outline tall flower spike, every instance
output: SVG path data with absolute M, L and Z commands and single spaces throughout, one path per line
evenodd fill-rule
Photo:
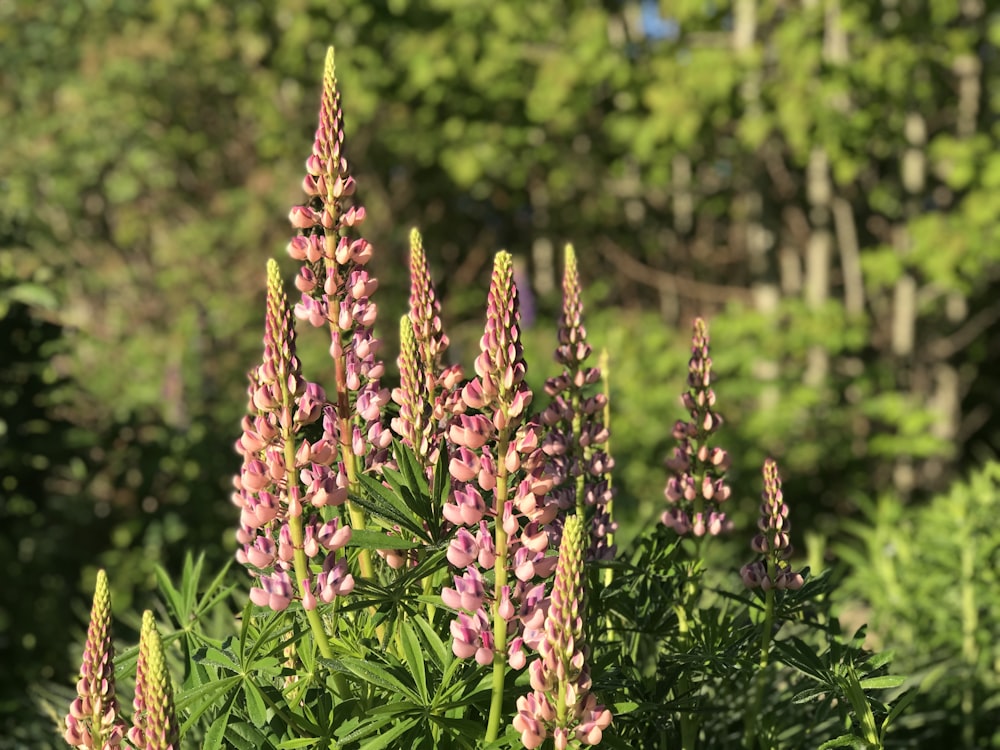
M 407 414 L 406 421 L 393 421 L 393 429 L 415 450 L 429 476 L 437 460 L 446 428 L 446 419 L 461 409 L 460 394 L 456 387 L 462 377 L 462 368 L 458 365 L 443 367 L 442 360 L 450 341 L 443 331 L 440 313 L 440 304 L 436 296 L 419 230 L 413 229 L 410 235 L 410 285 L 409 312 L 406 321 L 411 329 L 408 334 L 401 333 L 401 350 L 398 362 L 401 374 L 401 387 L 393 391 L 392 397 L 400 406 L 402 420 L 405 401 Z M 415 426 L 419 421 L 418 434 L 410 434 L 409 426 Z M 412 353 L 406 348 L 412 346 Z
M 345 559 L 336 554 L 350 539 L 351 530 L 335 517 L 328 519 L 326 507 L 345 503 L 349 485 L 341 465 L 336 464 L 336 444 L 326 431 L 313 443 L 304 434 L 305 428 L 323 418 L 326 425 L 326 395 L 321 387 L 304 379 L 295 350 L 295 330 L 275 260 L 268 261 L 268 290 L 263 363 L 250 373 L 248 416 L 243 419 L 243 433 L 235 448 L 244 457 L 241 472 L 235 478 L 233 500 L 241 512 L 237 538 L 241 545 L 236 557 L 258 581 L 249 593 L 253 602 L 277 610 L 284 610 L 294 597 L 300 599 L 307 611 L 353 589 L 353 582 Z
M 751 548 L 762 557 L 742 567 L 740 575 L 747 588 L 761 588 L 765 591 L 772 589 L 799 589 L 803 584 L 802 575 L 792 570 L 788 560 L 794 551 L 790 541 L 791 524 L 788 519 L 789 509 L 783 498 L 780 476 L 775 461 L 769 458 L 765 462 L 763 469 L 764 487 L 758 523 L 759 532 L 752 541 Z
M 128 733 L 129 742 L 138 750 L 177 750 L 179 746 L 179 725 L 177 720 L 170 677 L 166 667 L 161 641 L 152 612 L 147 610 L 143 613 L 137 669 L 133 724 Z
M 393 435 L 383 423 L 382 411 L 389 399 L 389 390 L 380 386 L 385 364 L 377 357 L 381 342 L 373 335 L 377 309 L 372 297 L 379 283 L 367 266 L 374 252 L 371 244 L 358 233 L 366 217 L 365 208 L 354 200 L 356 184 L 344 152 L 343 112 L 335 73 L 333 48 L 329 49 L 326 58 L 318 125 L 303 184 L 309 203 L 293 207 L 288 218 L 300 233 L 287 245 L 290 256 L 304 263 L 295 282 L 302 295 L 294 314 L 315 326 L 328 326 L 331 338 L 330 353 L 334 363 L 336 394 L 323 423 L 325 436 L 339 448 L 339 459 L 350 487 L 357 491 L 360 471 L 374 469 L 386 462 Z M 349 501 L 347 505 L 353 528 L 365 529 L 365 513 Z M 370 551 L 362 550 L 358 558 L 363 576 L 373 576 Z
M 607 451 L 609 432 L 604 419 L 607 397 L 603 392 L 590 393 L 601 378 L 601 368 L 586 366 L 591 353 L 583 323 L 583 306 L 575 253 L 571 244 L 565 247 L 565 265 L 563 281 L 563 304 L 555 359 L 564 367 L 561 375 L 546 380 L 545 389 L 552 401 L 542 415 L 542 422 L 548 428 L 542 446 L 557 479 L 557 485 L 551 494 L 560 507 L 560 520 L 568 512 L 585 515 L 588 521 L 590 541 L 588 555 L 591 559 L 613 558 L 614 550 L 608 539 L 615 529 L 607 508 L 613 497 L 609 477 L 614 462 Z M 553 541 L 558 542 L 558 522 L 553 530 Z
M 611 712 L 597 702 L 590 690 L 591 680 L 586 661 L 588 652 L 583 640 L 583 624 L 580 612 L 583 595 L 582 571 L 583 567 L 584 537 L 582 518 L 578 515 L 568 517 L 565 522 L 553 587 L 544 626 L 544 637 L 539 647 L 539 657 L 529 666 L 530 684 L 533 691 L 517 700 L 518 713 L 512 722 L 526 748 L 536 748 L 549 736 L 553 737 L 555 747 L 560 750 L 572 744 L 597 745 L 612 720 Z
M 78 748 L 98 748 L 102 750 L 119 747 L 124 735 L 126 725 L 120 719 L 115 691 L 113 646 L 110 634 L 111 620 L 111 604 L 107 577 L 104 570 L 99 570 L 97 577 L 80 676 L 77 686 L 77 698 L 71 703 L 69 712 L 65 718 L 64 738 L 69 745 Z
M 712 387 L 712 361 L 709 355 L 709 332 L 704 319 L 696 318 L 693 328 L 692 347 L 686 391 L 681 399 L 690 416 L 690 421 L 677 421 L 672 432 L 678 444 L 666 465 L 672 474 L 663 492 L 670 506 L 661 517 L 662 522 L 680 535 L 692 533 L 697 537 L 720 534 L 731 529 L 732 525 L 721 508 L 732 492 L 725 480 L 725 473 L 730 464 L 730 458 L 726 451 L 710 444 L 723 419 L 715 410 L 715 393 Z
M 476 377 L 461 390 L 463 406 L 471 411 L 454 416 L 448 433 L 452 496 L 442 510 L 446 520 L 460 527 L 450 543 L 446 558 L 463 573 L 454 577 L 455 587 L 441 591 L 445 606 L 460 611 L 451 626 L 454 653 L 461 658 L 475 657 L 481 665 L 494 665 L 493 699 L 486 734 L 487 742 L 496 739 L 501 720 L 504 672 L 507 664 L 519 670 L 526 663 L 522 646 L 536 647 L 541 636 L 543 584 L 534 579 L 551 576 L 556 558 L 544 555 L 549 543 L 543 526 L 554 518 L 556 509 L 545 497 L 552 484 L 540 445 L 539 426 L 525 421 L 532 394 L 524 380 L 526 371 L 521 344 L 517 292 L 513 282 L 511 255 L 503 251 L 496 255 L 487 304 L 486 324 L 475 366 Z M 492 593 L 485 588 L 483 571 L 494 569 Z

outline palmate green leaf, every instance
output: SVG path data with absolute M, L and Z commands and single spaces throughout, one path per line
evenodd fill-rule
M 177 697 L 176 704 L 178 710 L 186 713 L 187 717 L 181 728 L 182 735 L 204 714 L 214 706 L 224 705 L 223 712 L 213 722 L 210 728 L 209 733 L 221 723 L 221 727 L 215 730 L 223 734 L 235 699 L 238 692 L 236 689 L 242 679 L 238 675 L 218 680 L 212 681 L 191 690 L 185 691 Z
M 233 639 L 228 639 L 218 647 L 212 646 L 207 646 L 203 647 L 196 652 L 195 658 L 199 663 L 212 665 L 223 669 L 230 672 L 237 672 L 241 671 L 240 660 L 230 647 Z
M 364 490 L 362 494 L 351 498 L 353 502 L 363 508 L 378 519 L 384 519 L 399 526 L 416 537 L 430 540 L 427 533 L 422 524 L 421 519 L 413 514 L 402 499 L 376 479 L 366 474 L 362 474 L 359 478 Z
M 829 679 L 826 668 L 815 652 L 813 648 L 797 637 L 791 637 L 775 642 L 775 647 L 782 660 L 789 665 L 818 681 L 829 684 Z
M 301 737 L 282 741 L 278 745 L 278 750 L 297 750 L 300 748 L 314 748 L 319 747 L 319 738 L 315 737 Z
M 323 660 L 332 667 L 341 671 L 346 671 L 375 686 L 404 695 L 415 703 L 421 703 L 420 698 L 412 687 L 408 686 L 381 665 L 371 661 L 349 657 L 333 660 Z
M 891 650 L 874 653 L 865 661 L 863 666 L 867 672 L 872 672 L 892 662 L 895 652 Z
M 431 498 L 435 508 L 438 512 L 447 503 L 451 489 L 451 480 L 450 473 L 448 469 L 448 455 L 446 450 L 440 450 L 438 460 L 434 468 L 433 481 L 433 486 L 431 490 Z M 432 530 L 441 526 L 431 526 Z
M 810 702 L 821 697 L 828 697 L 831 693 L 831 688 L 827 686 L 818 686 L 806 689 L 797 693 L 792 697 L 791 702 L 796 705 Z
M 433 713 L 430 717 L 430 721 L 450 733 L 450 747 L 471 748 L 479 748 L 479 739 L 485 734 L 485 724 L 481 721 L 443 716 Z
M 398 474 L 404 481 L 405 485 L 416 490 L 416 495 L 426 499 L 430 492 L 422 466 L 412 449 L 397 439 L 394 443 L 394 454 L 397 460 L 398 468 Z M 397 474 L 394 470 L 390 469 L 390 474 Z
M 371 717 L 352 719 L 340 726 L 342 734 L 338 732 L 337 739 L 341 745 L 346 745 L 369 736 L 392 723 L 395 717 L 391 715 L 375 715 Z

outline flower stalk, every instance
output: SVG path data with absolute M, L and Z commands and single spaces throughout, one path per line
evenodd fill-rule
M 387 460 L 391 434 L 381 423 L 381 412 L 390 395 L 379 383 L 385 367 L 376 357 L 381 344 L 372 333 L 378 310 L 371 298 L 379 283 L 366 267 L 374 252 L 371 244 L 357 233 L 367 214 L 363 206 L 353 201 L 356 185 L 343 150 L 344 135 L 343 116 L 335 72 L 333 48 L 329 49 L 326 57 L 319 120 L 312 151 L 307 161 L 303 188 L 310 197 L 309 204 L 293 207 L 289 219 L 300 232 L 289 244 L 288 253 L 303 263 L 295 283 L 303 296 L 294 313 L 314 326 L 328 326 L 331 338 L 330 352 L 334 363 L 333 417 L 324 424 L 338 448 L 348 491 L 346 505 L 352 528 L 363 530 L 366 526 L 365 513 L 349 499 L 360 493 L 359 475 L 362 470 L 376 468 Z M 370 550 L 361 549 L 358 558 L 361 574 L 367 578 L 375 577 Z
M 752 709 L 748 711 L 745 735 L 745 746 L 750 750 L 757 745 L 757 717 L 761 709 L 765 687 L 764 674 L 769 662 L 770 646 L 774 624 L 775 590 L 802 588 L 803 577 L 792 569 L 788 562 L 793 550 L 790 540 L 791 523 L 788 519 L 789 509 L 783 498 L 781 481 L 776 462 L 769 458 L 765 462 L 763 469 L 764 487 L 758 522 L 758 533 L 751 542 L 751 548 L 761 557 L 742 567 L 739 574 L 746 588 L 760 588 L 765 592 L 764 615 L 761 625 L 760 646 L 756 690 Z
M 715 536 L 731 529 L 732 524 L 721 507 L 731 496 L 731 490 L 724 477 L 731 461 L 728 453 L 717 446 L 711 445 L 712 437 L 724 421 L 715 409 L 716 396 L 712 386 L 712 362 L 709 352 L 709 328 L 703 319 L 697 318 L 693 324 L 692 347 L 687 383 L 688 389 L 682 396 L 682 402 L 689 413 L 690 419 L 676 422 L 672 434 L 678 443 L 671 458 L 666 462 L 671 475 L 663 492 L 670 507 L 662 514 L 661 522 L 682 536 L 692 533 L 698 541 L 706 535 Z
M 342 467 L 334 468 L 335 444 L 327 429 L 314 443 L 304 436 L 304 429 L 322 418 L 325 428 L 331 419 L 322 387 L 304 380 L 295 350 L 295 329 L 275 260 L 268 262 L 267 306 L 263 363 L 250 374 L 249 409 L 252 415 L 244 418 L 242 435 L 235 448 L 245 457 L 241 473 L 235 478 L 234 502 L 241 510 L 237 558 L 258 582 L 249 593 L 255 604 L 281 611 L 294 599 L 300 600 L 320 652 L 327 658 L 333 657 L 328 635 L 316 610 L 319 601 L 328 603 L 353 589 L 354 583 L 345 558 L 338 554 L 351 538 L 351 527 L 341 525 L 339 518 L 324 519 L 324 508 L 341 506 L 347 499 L 347 488 Z
M 526 748 L 537 748 L 550 735 L 557 749 L 598 744 L 612 720 L 611 712 L 598 702 L 590 690 L 592 683 L 587 664 L 588 650 L 584 642 L 584 629 L 581 615 L 584 596 L 583 578 L 585 537 L 583 517 L 579 514 L 567 517 L 563 530 L 555 576 L 544 624 L 544 637 L 539 646 L 539 657 L 529 666 L 530 684 L 533 691 L 517 700 L 518 713 L 512 722 Z
M 503 251 L 496 256 L 487 303 L 486 325 L 475 367 L 477 377 L 463 387 L 459 406 L 448 432 L 452 494 L 442 513 L 446 520 L 458 527 L 446 554 L 451 565 L 465 573 L 454 576 L 454 587 L 442 590 L 444 605 L 458 612 L 451 625 L 454 653 L 461 658 L 474 657 L 481 666 L 493 666 L 491 706 L 487 726 L 486 741 L 496 740 L 501 724 L 504 682 L 507 665 L 519 670 L 526 662 L 523 646 L 535 647 L 541 638 L 543 585 L 533 579 L 551 575 L 556 559 L 544 555 L 550 541 L 543 526 L 554 518 L 557 508 L 545 498 L 554 483 L 540 446 L 538 425 L 524 422 L 532 394 L 524 380 L 526 370 L 520 336 L 517 290 L 513 282 L 511 255 Z M 483 572 L 493 569 L 493 592 L 486 591 Z
M 64 739 L 70 746 L 83 749 L 97 748 L 104 750 L 119 747 L 125 732 L 125 723 L 121 720 L 115 690 L 114 667 L 114 649 L 110 634 L 111 622 L 111 604 L 107 576 L 104 570 L 98 570 L 88 630 L 79 679 L 77 683 L 77 696 L 72 702 L 65 720 Z
M 602 391 L 591 393 L 591 388 L 601 380 L 601 368 L 586 365 L 592 350 L 586 339 L 587 335 L 583 320 L 583 303 L 575 252 L 570 244 L 565 249 L 562 307 L 555 358 L 563 367 L 561 374 L 546 381 L 545 390 L 552 400 L 541 418 L 548 430 L 543 442 L 543 450 L 549 458 L 557 479 L 552 495 L 560 510 L 560 523 L 567 513 L 576 513 L 586 519 L 589 532 L 588 559 L 611 559 L 614 549 L 607 536 L 616 530 L 607 508 L 613 496 L 610 484 L 610 473 L 614 463 L 607 451 L 609 432 L 606 421 L 607 394 Z
M 166 665 L 161 640 L 152 612 L 147 610 L 143 613 L 137 667 L 133 725 L 128 734 L 129 742 L 138 750 L 179 750 L 179 729 L 170 677 Z

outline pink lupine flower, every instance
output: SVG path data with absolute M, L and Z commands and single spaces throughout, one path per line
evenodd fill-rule
M 263 363 L 250 374 L 249 407 L 251 414 L 243 419 L 244 433 L 235 446 L 244 459 L 241 472 L 234 480 L 233 502 L 241 509 L 237 559 L 248 567 L 256 582 L 249 595 L 254 603 L 281 612 L 296 598 L 312 606 L 317 597 L 328 603 L 337 594 L 350 592 L 354 580 L 344 569 L 336 585 L 329 583 L 328 567 L 337 565 L 338 552 L 349 542 L 351 529 L 335 520 L 327 520 L 322 509 L 343 504 L 347 500 L 348 482 L 342 463 L 335 463 L 335 444 L 327 430 L 313 443 L 303 435 L 306 427 L 322 419 L 326 427 L 332 419 L 322 387 L 304 380 L 295 350 L 295 329 L 276 263 L 268 262 L 268 289 Z M 295 570 L 296 548 L 304 552 L 303 569 Z
M 559 517 L 551 529 L 554 544 L 558 542 L 558 530 L 567 511 L 585 515 L 589 522 L 590 538 L 588 555 L 589 559 L 609 559 L 614 556 L 614 546 L 608 542 L 617 528 L 609 510 L 613 497 L 609 474 L 615 463 L 605 449 L 610 434 L 603 421 L 607 399 L 604 393 L 587 393 L 601 379 L 601 370 L 584 364 L 591 354 L 583 321 L 583 305 L 575 253 L 571 245 L 565 247 L 565 264 L 563 282 L 563 304 L 555 359 L 564 367 L 561 374 L 546 381 L 545 390 L 552 400 L 540 418 L 548 430 L 542 440 L 542 451 L 547 456 L 555 485 L 550 494 L 559 507 Z
M 293 226 L 302 232 L 288 243 L 288 254 L 303 263 L 295 285 L 303 294 L 294 314 L 314 326 L 328 326 L 331 336 L 330 352 L 335 362 L 337 393 L 334 403 L 337 417 L 324 423 L 328 440 L 341 446 L 341 460 L 352 463 L 362 457 L 364 467 L 375 467 L 387 460 L 391 435 L 381 422 L 381 412 L 390 395 L 379 383 L 385 367 L 377 357 L 380 344 L 372 332 L 378 309 L 372 298 L 379 284 L 368 268 L 373 247 L 363 237 L 353 236 L 367 217 L 363 207 L 354 203 L 356 184 L 343 149 L 344 141 L 343 113 L 335 73 L 332 48 L 326 57 L 320 111 L 311 155 L 306 162 L 307 175 L 302 185 L 310 199 L 307 205 L 293 208 L 290 216 Z
M 520 339 L 518 303 L 511 256 L 503 251 L 496 256 L 487 305 L 487 321 L 475 367 L 477 377 L 461 390 L 462 408 L 453 416 L 447 433 L 453 494 L 443 510 L 443 518 L 459 527 L 448 546 L 447 559 L 463 574 L 454 576 L 455 588 L 448 587 L 441 593 L 445 605 L 460 612 L 452 629 L 454 652 L 461 657 L 475 657 L 481 664 L 524 666 L 522 624 L 535 613 L 525 607 L 526 597 L 534 589 L 536 578 L 551 574 L 553 566 L 545 562 L 549 539 L 541 526 L 555 517 L 556 507 L 550 507 L 546 495 L 552 481 L 545 482 L 546 462 L 540 447 L 539 426 L 525 420 L 532 393 L 524 381 L 525 369 Z M 493 591 L 478 586 L 484 571 L 494 570 Z
M 517 699 L 518 713 L 512 724 L 521 735 L 522 742 L 527 749 L 537 747 L 551 735 L 557 748 L 567 748 L 571 742 L 594 746 L 601 741 L 603 731 L 611 724 L 612 714 L 591 695 L 591 680 L 586 662 L 588 651 L 583 641 L 583 624 L 580 610 L 583 597 L 582 575 L 585 539 L 581 515 L 566 517 L 552 592 L 544 618 L 544 632 L 538 645 L 539 657 L 529 665 L 529 675 L 532 692 Z
M 698 317 L 693 325 L 692 354 L 689 362 L 688 389 L 682 396 L 682 401 L 690 416 L 690 421 L 678 421 L 671 432 L 678 444 L 666 464 L 671 473 L 663 493 L 670 507 L 661 515 L 661 521 L 680 535 L 692 533 L 697 537 L 714 536 L 731 529 L 732 525 L 721 508 L 731 495 L 731 489 L 725 481 L 725 473 L 730 463 L 729 455 L 717 446 L 708 445 L 723 419 L 714 409 L 716 397 L 712 386 L 712 361 L 709 355 L 709 337 L 707 323 Z
M 151 611 L 147 610 L 143 614 L 137 667 L 133 725 L 128 734 L 128 741 L 138 750 L 179 750 L 179 726 L 176 714 L 170 677 L 167 670 L 160 637 Z
M 77 748 L 106 750 L 120 746 L 125 732 L 125 725 L 120 717 L 115 690 L 114 667 L 114 651 L 110 633 L 111 621 L 111 604 L 107 577 L 104 570 L 98 570 L 87 636 L 77 689 L 77 696 L 72 702 L 65 720 L 64 740 L 70 745 Z
M 749 588 L 761 588 L 765 591 L 773 589 L 799 589 L 803 584 L 803 576 L 793 570 L 787 560 L 794 552 L 790 540 L 791 523 L 788 519 L 789 509 L 783 498 L 780 476 L 775 462 L 768 458 L 763 466 L 764 487 L 758 522 L 759 532 L 751 542 L 752 549 L 762 557 L 742 567 L 740 573 L 743 583 Z

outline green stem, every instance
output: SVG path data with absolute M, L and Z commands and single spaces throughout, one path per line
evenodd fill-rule
M 758 743 L 757 728 L 757 719 L 761 712 L 766 684 L 765 672 L 769 662 L 771 636 L 773 628 L 775 592 L 773 588 L 766 590 L 765 597 L 764 617 L 761 628 L 761 646 L 757 673 L 755 677 L 755 689 L 753 702 L 745 717 L 745 728 L 744 747 L 748 750 L 752 750 Z M 774 580 L 777 569 L 774 560 L 769 558 L 767 562 L 767 575 L 770 580 Z
M 688 711 L 683 711 L 680 716 L 681 738 L 681 744 L 682 750 L 694 750 L 697 740 L 699 725 L 697 718 Z M 681 643 L 686 646 L 689 641 L 690 633 L 686 610 L 686 606 L 682 605 L 675 608 L 678 615 L 678 630 Z M 689 674 L 685 670 L 678 679 L 678 697 L 687 695 L 693 690 Z
M 505 461 L 508 444 L 508 436 L 504 435 L 497 440 L 497 462 L 495 541 L 496 555 L 494 567 L 495 580 L 494 599 L 492 609 L 494 636 L 494 656 L 491 703 L 485 742 L 490 743 L 498 738 L 503 708 L 505 673 L 506 666 L 507 622 L 499 613 L 504 587 L 507 583 L 507 567 L 508 541 L 507 534 L 503 527 L 503 514 L 508 495 L 508 474 Z
M 300 598 L 304 600 L 308 593 L 307 588 L 312 577 L 308 560 L 303 548 L 304 536 L 301 514 L 301 510 L 299 515 L 288 517 L 287 521 L 293 546 L 293 560 L 295 583 L 298 588 Z M 297 485 L 296 460 L 296 448 L 294 435 L 290 426 L 283 428 L 286 493 L 290 495 L 293 487 Z M 330 659 L 333 655 L 328 636 L 318 613 L 313 609 L 305 612 L 317 646 L 324 658 Z M 290 413 L 294 409 L 292 394 L 282 384 L 284 406 Z
M 581 406 L 582 398 L 579 389 L 573 389 L 571 397 L 571 407 L 573 414 L 571 443 L 576 454 L 575 458 L 579 463 L 575 480 L 575 512 L 582 520 L 586 520 L 585 493 L 585 465 L 587 451 L 580 447 L 580 438 L 582 430 L 582 421 Z
M 365 531 L 366 526 L 364 512 L 355 506 L 350 497 L 359 494 L 358 471 L 357 458 L 352 451 L 352 441 L 353 431 L 351 405 L 347 386 L 346 365 L 346 354 L 334 357 L 336 396 L 336 405 L 339 424 L 340 456 L 344 463 L 348 478 L 349 490 L 349 498 L 346 503 L 352 528 Z M 363 577 L 373 580 L 373 569 L 370 551 L 366 549 L 361 549 L 358 557 L 360 572 Z M 330 325 L 331 340 L 339 344 L 338 350 L 344 353 L 344 346 L 341 340 L 342 334 L 337 324 L 331 320 Z M 326 230 L 326 241 L 329 247 L 335 247 L 340 237 L 334 230 Z M 335 260 L 327 257 L 325 264 L 327 272 L 340 273 Z M 337 309 L 340 301 L 335 298 L 328 301 L 331 310 Z

